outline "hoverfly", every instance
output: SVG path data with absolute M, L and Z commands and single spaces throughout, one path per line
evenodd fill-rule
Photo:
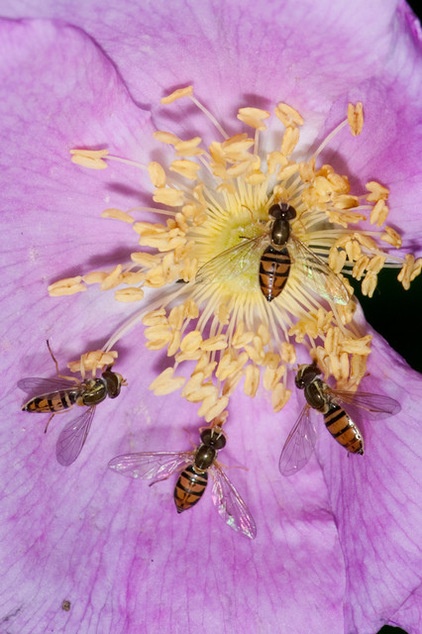
M 166 479 L 175 472 L 181 471 L 174 490 L 174 499 L 177 511 L 180 513 L 194 506 L 201 498 L 207 486 L 209 470 L 214 480 L 212 491 L 212 499 L 221 518 L 233 529 L 252 539 L 256 537 L 256 528 L 255 523 L 245 503 L 221 467 L 216 461 L 218 451 L 226 446 L 226 438 L 219 426 L 204 428 L 200 432 L 201 442 L 194 451 L 180 452 L 145 452 L 126 454 L 118 456 L 109 462 L 109 468 L 124 476 L 135 478 L 139 477 L 145 480 L 154 480 L 151 484 Z
M 39 393 L 22 405 L 22 411 L 51 414 L 46 426 L 46 432 L 51 419 L 57 414 L 62 413 L 72 408 L 76 405 L 84 407 L 82 414 L 69 421 L 61 431 L 56 446 L 56 456 L 59 463 L 64 466 L 68 466 L 74 462 L 79 455 L 84 445 L 91 426 L 96 406 L 107 398 L 115 398 L 120 394 L 121 386 L 127 384 L 121 375 L 113 371 L 110 364 L 102 373 L 100 378 L 92 378 L 79 381 L 74 377 L 66 377 L 58 375 L 57 379 L 48 379 L 35 377 L 25 378 L 18 382 L 18 387 L 29 394 Z M 47 342 L 50 353 L 58 369 L 57 362 Z
M 270 218 L 268 229 L 263 235 L 245 240 L 221 253 L 202 266 L 198 271 L 195 281 L 199 283 L 219 280 L 223 271 L 226 278 L 238 275 L 240 271 L 249 267 L 250 256 L 257 249 L 264 249 L 260 258 L 259 271 L 259 286 L 265 298 L 270 302 L 281 294 L 288 280 L 292 264 L 299 267 L 304 277 L 303 282 L 323 297 L 338 304 L 347 304 L 350 299 L 350 294 L 340 277 L 333 272 L 324 261 L 302 242 L 291 234 L 291 228 L 290 221 L 296 217 L 296 210 L 288 203 L 272 204 L 268 211 Z
M 294 474 L 306 465 L 315 447 L 317 436 L 316 431 L 310 417 L 312 409 L 322 414 L 327 428 L 336 441 L 351 453 L 364 454 L 364 443 L 362 435 L 354 419 L 360 415 L 353 413 L 353 419 L 351 413 L 361 409 L 373 418 L 382 418 L 397 414 L 401 408 L 400 404 L 395 400 L 386 396 L 360 392 L 355 393 L 351 392 L 334 390 L 319 378 L 322 373 L 314 362 L 313 364 L 299 366 L 295 379 L 296 388 L 304 390 L 306 403 L 287 439 L 282 450 L 279 462 L 279 469 L 282 474 L 288 476 Z

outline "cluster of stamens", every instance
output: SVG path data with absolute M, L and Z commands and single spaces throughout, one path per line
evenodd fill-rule
M 398 232 L 386 224 L 388 213 L 388 189 L 375 181 L 367 184 L 365 193 L 351 193 L 348 177 L 338 174 L 331 165 L 320 164 L 319 157 L 329 141 L 347 127 L 355 137 L 363 126 L 362 104 L 350 105 L 346 118 L 305 162 L 294 160 L 303 119 L 291 106 L 281 103 L 275 107 L 275 125 L 269 112 L 255 108 L 241 108 L 237 115 L 245 131 L 230 137 L 193 94 L 192 87 L 179 90 L 162 100 L 165 105 L 186 97 L 195 103 L 218 130 L 220 138 L 205 147 L 200 136 L 183 140 L 171 132 L 157 131 L 154 136 L 174 154 L 167 163 L 152 162 L 145 166 L 123 161 L 147 171 L 152 184 L 154 207 L 134 210 L 106 209 L 102 216 L 132 224 L 140 247 L 131 254 L 131 260 L 108 270 L 91 272 L 54 283 L 49 289 L 51 295 L 66 295 L 85 290 L 94 283 L 102 290 L 113 290 L 116 301 L 141 304 L 103 346 L 105 353 L 142 321 L 149 350 L 164 350 L 174 363 L 155 378 L 150 388 L 160 396 L 180 389 L 182 397 L 199 405 L 198 415 L 210 421 L 228 409 L 230 397 L 241 382 L 247 395 L 254 397 L 261 386 L 270 393 L 273 409 L 278 412 L 287 402 L 291 392 L 291 373 L 298 360 L 314 359 L 326 375 L 332 375 L 338 384 L 353 390 L 364 376 L 372 339 L 354 323 L 355 301 L 345 271 L 361 282 L 362 294 L 373 296 L 379 271 L 387 265 L 401 268 L 399 278 L 405 289 L 421 270 L 422 262 L 409 255 L 403 259 L 391 253 L 402 245 Z M 291 235 L 325 264 L 347 289 L 347 299 L 339 300 L 334 292 L 322 296 L 312 281 L 312 269 L 307 277 L 293 257 L 288 279 L 279 297 L 269 303 L 263 294 L 258 277 L 259 263 L 272 226 L 268 210 L 278 203 L 289 203 L 297 213 L 291 224 Z M 106 151 L 72 150 L 73 162 L 99 170 L 120 159 Z M 137 218 L 139 213 L 153 211 L 163 220 L 155 223 Z M 272 141 L 274 148 L 269 152 L 262 150 Z

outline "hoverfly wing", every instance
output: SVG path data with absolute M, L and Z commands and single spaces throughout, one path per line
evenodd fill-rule
M 299 240 L 291 236 L 288 245 L 290 255 L 294 264 L 300 268 L 304 276 L 306 283 L 322 297 L 337 304 L 345 305 L 350 301 L 351 296 L 340 276 L 333 272 L 327 264 L 308 247 Z
M 70 380 L 54 378 L 28 377 L 19 380 L 17 384 L 18 388 L 27 393 L 36 396 L 41 396 L 62 390 L 77 389 L 77 383 Z
M 69 421 L 64 427 L 60 433 L 56 445 L 56 457 L 59 463 L 63 466 L 69 466 L 77 459 L 84 445 L 90 429 L 95 411 L 95 406 L 91 407 L 85 408 L 83 413 L 75 419 Z
M 256 525 L 252 516 L 245 503 L 236 489 L 220 466 L 215 464 L 210 469 L 214 479 L 212 490 L 212 499 L 220 516 L 226 523 L 231 528 L 236 531 L 239 531 L 248 538 L 253 539 L 256 537 Z
M 279 461 L 279 470 L 283 476 L 290 476 L 296 473 L 304 467 L 310 459 L 315 447 L 317 435 L 314 425 L 311 419 L 311 408 L 307 405 L 305 405 L 284 444 Z
M 379 419 L 386 418 L 390 416 L 398 414 L 401 410 L 401 406 L 399 402 L 392 398 L 387 396 L 363 392 L 352 392 L 336 390 L 330 390 L 332 399 L 339 404 L 344 405 L 348 411 L 352 408 L 356 408 L 367 411 L 371 419 Z
M 153 480 L 153 483 L 166 479 L 184 465 L 192 462 L 192 452 L 141 452 L 120 455 L 114 458 L 108 463 L 108 467 L 114 471 L 127 477 L 138 478 L 146 480 Z
M 221 280 L 222 276 L 226 279 L 231 279 L 238 276 L 242 271 L 251 269 L 251 256 L 256 253 L 260 246 L 270 242 L 267 235 L 246 239 L 232 247 L 223 251 L 200 267 L 197 272 L 194 282 L 199 284 L 216 282 Z

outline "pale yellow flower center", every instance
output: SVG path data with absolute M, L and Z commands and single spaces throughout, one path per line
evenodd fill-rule
M 360 331 L 353 320 L 355 301 L 344 271 L 361 281 L 363 293 L 372 297 L 377 284 L 377 275 L 384 266 L 401 266 L 399 278 L 405 289 L 421 270 L 422 262 L 409 255 L 403 261 L 389 252 L 402 245 L 398 232 L 385 224 L 388 216 L 388 189 L 375 181 L 367 184 L 365 192 L 351 193 L 347 177 L 337 173 L 331 165 L 319 164 L 320 154 L 333 137 L 347 127 L 355 137 L 363 127 L 363 104 L 349 105 L 346 118 L 305 162 L 295 160 L 303 118 L 291 105 L 280 103 L 275 107 L 275 124 L 269 112 L 253 107 L 240 108 L 237 116 L 243 127 L 235 136 L 228 136 L 223 127 L 194 96 L 192 87 L 176 91 L 161 101 L 168 105 L 183 97 L 192 100 L 217 130 L 219 137 L 205 148 L 200 135 L 187 140 L 167 131 L 157 131 L 153 137 L 174 153 L 169 162 L 136 166 L 147 171 L 153 187 L 153 207 L 136 210 L 105 209 L 103 216 L 132 224 L 140 248 L 131 254 L 131 262 L 117 265 L 112 270 L 96 271 L 58 281 L 49 287 L 50 295 L 69 295 L 97 283 L 102 290 L 114 289 L 117 301 L 145 303 L 103 346 L 106 352 L 142 320 L 149 350 L 165 350 L 175 363 L 155 378 L 150 388 L 158 395 L 181 389 L 183 398 L 200 404 L 198 414 L 210 422 L 228 407 L 230 396 L 241 381 L 245 392 L 253 397 L 261 386 L 270 393 L 274 411 L 282 408 L 290 396 L 290 374 L 298 357 L 307 362 L 311 356 L 327 375 L 333 375 L 341 387 L 355 388 L 365 373 L 371 337 Z M 260 270 L 264 254 L 272 243 L 276 220 L 270 209 L 294 209 L 296 216 L 288 219 L 289 235 L 282 247 L 271 250 L 269 258 L 276 261 L 281 250 L 287 259 L 284 289 L 269 302 Z M 85 167 L 102 169 L 115 159 L 135 166 L 131 161 L 110 155 L 105 151 L 72 150 L 72 161 Z M 138 215 L 153 210 L 161 220 L 151 224 Z M 159 289 L 152 299 L 149 289 Z M 188 372 L 178 369 L 187 362 Z

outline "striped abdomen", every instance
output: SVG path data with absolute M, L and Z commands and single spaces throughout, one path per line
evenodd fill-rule
M 203 494 L 207 485 L 208 475 L 206 471 L 202 473 L 196 473 L 192 465 L 190 465 L 181 473 L 176 485 L 174 493 L 174 498 L 178 513 L 189 509 L 199 501 Z
M 334 403 L 330 403 L 328 410 L 324 415 L 324 421 L 327 428 L 334 438 L 351 453 L 364 454 L 363 438 L 358 428 L 342 407 Z
M 44 413 L 49 412 L 60 412 L 70 408 L 75 404 L 80 393 L 80 389 L 75 389 L 61 390 L 35 397 L 22 406 L 23 411 Z
M 264 252 L 261 257 L 259 271 L 259 281 L 261 290 L 265 297 L 269 302 L 280 295 L 287 281 L 290 270 L 291 262 L 290 256 L 287 248 L 285 247 L 280 250 L 276 250 L 270 245 Z

